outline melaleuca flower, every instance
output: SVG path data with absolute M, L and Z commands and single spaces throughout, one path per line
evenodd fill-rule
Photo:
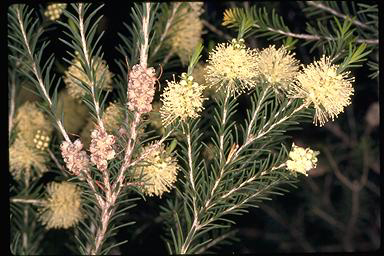
M 19 180 L 24 177 L 28 180 L 33 177 L 38 177 L 48 170 L 46 163 L 48 159 L 47 155 L 34 147 L 27 144 L 26 141 L 20 138 L 16 138 L 16 139 L 9 149 L 9 155 L 10 171 L 13 177 L 17 180 Z
M 255 80 L 258 75 L 258 70 L 257 51 L 247 48 L 244 44 L 244 39 L 239 40 L 233 39 L 231 43 L 223 43 L 216 46 L 209 54 L 206 79 L 208 81 L 213 85 L 218 85 L 218 89 L 225 86 L 225 90 L 229 90 L 233 95 L 241 93 L 250 88 L 255 87 Z
M 49 120 L 44 114 L 37 106 L 36 103 L 26 101 L 23 105 L 19 107 L 14 121 L 17 125 L 17 137 L 24 140 L 29 146 L 34 147 L 35 145 L 34 140 L 35 136 L 39 130 L 44 131 L 47 136 L 51 136 L 50 135 L 53 129 Z
M 64 9 L 66 8 L 67 4 L 65 3 L 57 3 L 53 4 L 50 4 L 48 5 L 46 11 L 45 9 L 44 15 L 49 18 L 49 19 L 53 21 L 59 19 Z
M 106 170 L 108 165 L 107 159 L 108 160 L 112 160 L 115 156 L 115 152 L 112 146 L 114 145 L 115 141 L 115 137 L 112 135 L 107 134 L 107 132 L 99 127 L 95 127 L 97 128 L 93 130 L 91 134 L 91 143 L 90 147 L 91 159 L 92 163 L 96 164 L 98 169 L 102 171 Z
M 184 8 L 179 11 L 180 20 L 176 23 L 172 30 L 170 39 L 170 44 L 172 49 L 179 57 L 183 65 L 187 64 L 189 59 L 193 52 L 196 46 L 201 42 L 201 38 L 203 27 L 202 21 L 199 17 L 203 11 L 203 2 L 191 2 Z
M 165 89 L 163 93 L 161 98 L 163 105 L 160 110 L 161 117 L 164 126 L 167 126 L 178 118 L 184 121 L 188 118 L 194 118 L 198 116 L 198 112 L 203 109 L 203 103 L 204 99 L 202 93 L 205 87 L 193 81 L 193 77 L 183 73 L 181 81 L 178 84 L 174 81 L 167 81 L 168 85 Z
M 280 91 L 285 92 L 288 90 L 289 86 L 294 80 L 298 73 L 299 69 L 299 61 L 294 58 L 294 54 L 287 50 L 284 46 L 277 49 L 272 45 L 259 52 L 258 59 L 258 70 L 263 81 L 267 81 L 270 86 L 277 92 Z
M 56 113 L 56 116 L 61 116 L 63 112 L 63 123 L 65 130 L 69 133 L 78 134 L 82 128 L 86 125 L 87 120 L 90 116 L 88 107 L 79 100 L 74 98 L 73 95 L 70 95 L 68 88 L 64 88 L 64 89 L 60 91 L 58 95 L 57 106 L 55 113 Z
M 89 170 L 89 159 L 87 153 L 83 150 L 83 145 L 79 139 L 76 140 L 76 141 L 72 143 L 65 141 L 63 141 L 60 147 L 62 156 L 66 165 L 67 169 L 73 173 L 74 175 L 78 175 L 83 171 Z
M 122 119 L 123 119 L 124 113 L 117 103 L 110 102 L 108 106 L 103 112 L 102 121 L 107 132 L 111 132 L 119 128 L 119 125 Z
M 155 83 L 157 78 L 155 76 L 155 69 L 151 67 L 149 68 L 143 68 L 141 65 L 137 64 L 132 67 L 132 69 L 129 73 L 128 90 L 128 109 L 132 111 L 136 111 L 142 114 L 151 111 L 152 107 L 151 103 L 153 99 L 155 91 Z
M 289 154 L 289 159 L 286 163 L 287 169 L 291 171 L 292 173 L 296 174 L 296 172 L 301 173 L 307 176 L 308 176 L 307 172 L 312 169 L 316 168 L 317 162 L 317 157 L 316 157 L 319 153 L 319 152 L 311 150 L 310 148 L 306 148 L 306 149 L 296 146 L 293 142 L 292 147 L 292 148 Z
M 47 187 L 47 197 L 42 204 L 42 208 L 39 209 L 40 215 L 39 219 L 40 219 L 47 229 L 56 228 L 54 229 L 62 228 L 66 229 L 75 225 L 81 220 L 83 216 L 81 208 L 82 203 L 81 200 L 81 190 L 75 185 L 69 182 L 63 182 L 59 183 L 55 182 L 50 182 Z
M 68 89 L 70 95 L 76 99 L 81 100 L 86 93 L 86 92 L 80 85 L 82 81 L 86 83 L 86 86 L 90 87 L 92 84 L 82 67 L 79 57 L 76 57 L 73 61 L 72 65 L 68 69 L 64 74 L 64 81 Z M 96 68 L 95 75 L 96 81 L 96 85 L 99 89 L 106 90 L 112 90 L 112 74 L 109 70 L 107 65 L 105 61 L 100 58 L 96 58 L 92 63 L 95 70 Z
M 144 148 L 142 154 L 145 155 L 145 163 L 140 167 L 136 168 L 134 175 L 136 177 L 142 177 L 145 184 L 143 187 L 143 191 L 146 195 L 151 196 L 157 196 L 161 197 L 164 192 L 169 192 L 173 185 L 176 180 L 177 173 L 179 168 L 175 158 L 166 152 L 163 145 L 152 144 Z
M 297 76 L 297 80 L 289 92 L 291 98 L 303 98 L 306 105 L 310 105 L 313 104 L 315 109 L 314 124 L 322 126 L 326 123 L 330 117 L 333 121 L 351 102 L 351 97 L 354 91 L 352 84 L 354 77 L 349 77 L 349 72 L 337 73 L 338 65 L 332 65 L 330 59 L 323 56 L 320 60 L 310 64 Z

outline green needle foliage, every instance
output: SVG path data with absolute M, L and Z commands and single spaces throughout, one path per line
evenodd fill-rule
M 43 254 L 58 253 L 47 245 L 51 232 L 63 236 L 65 254 L 102 255 L 120 253 L 143 235 L 150 224 L 137 225 L 149 217 L 146 208 L 155 205 L 156 216 L 151 224 L 160 224 L 163 243 L 170 254 L 188 254 L 214 252 L 220 247 L 238 241 L 235 217 L 247 214 L 251 208 L 258 208 L 266 201 L 297 187 L 299 174 L 308 175 L 308 171 L 316 167 L 318 152 L 293 145 L 288 131 L 301 129 L 302 125 L 309 122 L 322 125 L 340 114 L 350 104 L 354 79 L 347 70 L 358 67 L 371 56 L 374 50 L 371 39 L 378 36 L 375 30 L 358 24 L 378 25 L 371 15 L 378 9 L 364 4 L 339 7 L 333 3 L 324 6 L 349 16 L 323 16 L 315 25 L 308 23 L 306 35 L 293 33 L 276 11 L 255 6 L 225 10 L 223 24 L 237 34 L 230 42 L 214 42 L 208 50 L 201 36 L 203 3 L 159 3 L 132 3 L 127 18 L 116 35 L 117 42 L 104 42 L 108 31 L 103 13 L 106 5 L 92 3 L 48 4 L 43 14 L 25 4 L 14 4 L 8 9 L 9 87 L 9 123 L 10 173 L 14 176 L 10 186 L 11 200 L 11 252 L 15 254 Z M 36 103 L 40 108 L 28 113 L 14 101 L 22 86 L 21 80 L 30 82 L 41 99 Z M 89 111 L 78 135 L 70 133 L 65 118 L 80 119 L 76 114 L 56 110 L 59 100 L 62 107 L 70 109 L 75 102 Z M 311 50 L 319 49 L 324 58 L 313 56 L 313 65 L 301 65 L 292 53 L 299 42 L 314 44 Z M 264 36 L 283 43 L 282 47 L 263 49 L 250 49 L 246 40 Z M 57 31 L 57 49 L 48 41 L 51 31 Z M 307 9 L 308 18 L 320 15 L 310 4 Z M 45 115 L 49 116 L 56 131 L 52 134 Z M 378 73 L 378 62 L 370 61 L 369 66 Z M 209 98 L 205 96 L 206 90 L 214 90 Z M 65 52 L 59 59 L 57 50 Z M 202 68 L 204 75 L 195 73 Z

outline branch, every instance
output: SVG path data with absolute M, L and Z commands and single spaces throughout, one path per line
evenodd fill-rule
M 357 20 L 352 20 L 351 17 L 345 15 L 341 13 L 340 13 L 334 9 L 330 8 L 331 7 L 326 6 L 320 2 L 308 1 L 307 0 L 307 4 L 311 5 L 318 8 L 326 11 L 336 16 L 346 20 L 352 21 L 352 23 L 365 29 L 369 29 L 371 28 L 367 25 Z
M 150 2 L 146 2 L 145 4 L 146 8 L 146 13 L 142 18 L 142 25 L 144 42 L 143 43 L 141 46 L 140 51 L 140 65 L 144 68 L 148 67 L 147 66 L 148 54 L 148 50 L 149 44 L 148 46 L 149 38 L 149 28 L 150 12 L 151 4 Z
M 204 26 L 205 26 L 214 33 L 221 37 L 223 37 L 227 40 L 231 40 L 232 37 L 215 27 L 214 25 L 210 23 L 206 20 L 203 19 L 202 22 Z
M 19 24 L 20 30 L 23 36 L 23 38 L 24 44 L 27 49 L 28 54 L 30 59 L 32 62 L 32 66 L 33 72 L 38 82 L 39 86 L 43 93 L 44 98 L 48 103 L 52 111 L 52 102 L 47 91 L 43 81 L 42 74 L 38 71 L 34 55 L 31 50 L 29 44 L 22 17 L 21 16 L 20 9 L 18 8 L 14 8 L 16 9 L 17 19 Z M 67 142 L 72 143 L 60 120 L 56 118 L 56 122 L 61 133 Z
M 159 41 L 158 44 L 152 53 L 153 56 L 155 56 L 155 55 L 161 47 L 162 44 L 168 34 L 169 30 L 174 19 L 176 15 L 175 15 L 177 10 L 181 3 L 179 2 L 175 2 L 173 3 L 172 4 L 172 12 L 169 18 L 168 19 Z
M 84 7 L 82 3 L 79 3 L 79 28 L 81 39 L 82 47 L 85 58 L 86 63 L 91 72 L 91 77 L 89 77 L 90 84 L 93 103 L 94 103 L 96 115 L 98 123 L 102 130 L 105 130 L 102 120 L 100 116 L 100 108 L 99 103 L 96 99 L 95 92 L 95 82 L 93 78 L 94 76 L 92 75 L 93 71 L 93 67 L 91 65 L 91 56 L 89 56 L 88 50 L 87 48 L 85 31 L 84 24 L 84 15 L 85 15 L 84 11 Z
M 9 128 L 8 139 L 10 140 L 12 128 L 13 128 L 13 119 L 15 108 L 15 92 L 16 88 L 15 81 L 15 72 L 12 72 L 10 87 L 10 97 L 9 102 L 10 100 L 9 113 Z
M 11 199 L 10 197 L 10 202 L 13 203 L 20 203 L 27 204 L 38 205 L 42 205 L 43 203 L 43 201 L 38 199 L 32 199 L 22 198 L 12 197 Z

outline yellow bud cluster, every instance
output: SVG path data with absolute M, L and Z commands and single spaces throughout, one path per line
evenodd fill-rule
M 45 16 L 49 18 L 49 19 L 53 21 L 59 19 L 64 9 L 66 8 L 67 4 L 65 3 L 54 3 L 56 4 L 51 4 L 47 6 L 47 8 L 44 13 Z
M 47 133 L 43 130 L 37 130 L 36 134 L 33 140 L 34 143 L 36 148 L 43 151 L 44 150 L 48 148 L 50 140 L 50 138 Z
M 309 148 L 304 149 L 304 148 L 296 146 L 293 142 L 292 148 L 289 154 L 289 160 L 287 160 L 286 165 L 288 170 L 292 171 L 294 173 L 298 172 L 308 176 L 307 172 L 312 169 L 316 168 L 317 162 L 317 158 L 316 156 L 320 153 Z

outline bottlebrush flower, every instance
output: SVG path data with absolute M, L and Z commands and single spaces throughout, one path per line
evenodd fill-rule
M 186 7 L 181 9 L 178 14 L 180 16 L 180 20 L 177 22 L 173 28 L 170 39 L 170 44 L 172 49 L 179 57 L 183 65 L 187 64 L 189 59 L 192 54 L 194 49 L 198 45 L 201 40 L 203 26 L 202 22 L 199 17 L 203 11 L 203 2 L 190 2 Z
M 272 45 L 259 52 L 258 59 L 258 70 L 263 81 L 267 81 L 270 86 L 277 92 L 285 92 L 288 90 L 289 86 L 294 80 L 298 73 L 299 69 L 299 61 L 294 58 L 294 54 L 287 50 L 284 46 L 277 49 Z
M 69 94 L 76 99 L 81 101 L 82 97 L 87 93 L 80 85 L 82 81 L 86 83 L 86 86 L 90 87 L 92 83 L 91 82 L 82 67 L 80 61 L 78 57 L 74 59 L 72 64 L 64 74 L 64 82 L 68 88 Z M 96 86 L 101 89 L 106 90 L 112 90 L 112 74 L 109 70 L 107 65 L 105 61 L 100 58 L 93 61 L 93 66 L 96 70 L 95 74 L 96 78 Z
M 55 229 L 62 228 L 66 229 L 75 225 L 78 221 L 82 219 L 83 215 L 81 209 L 81 190 L 75 185 L 69 182 L 63 182 L 59 183 L 55 182 L 50 182 L 47 187 L 47 198 L 43 201 L 42 208 L 39 209 L 40 215 L 39 219 L 42 221 L 43 225 L 48 229 L 54 228 Z
M 164 126 L 167 126 L 178 118 L 184 121 L 188 118 L 194 118 L 198 116 L 198 112 L 203 109 L 203 103 L 204 99 L 202 94 L 205 87 L 193 81 L 193 77 L 183 73 L 181 81 L 177 83 L 174 81 L 167 81 L 168 85 L 165 89 L 163 93 L 161 98 L 163 105 L 160 110 L 162 121 Z
M 177 173 L 179 168 L 176 159 L 172 156 L 166 152 L 163 145 L 152 144 L 144 148 L 143 153 L 146 157 L 145 158 L 145 163 L 140 167 L 136 168 L 134 173 L 134 177 L 141 177 L 145 184 L 143 187 L 143 191 L 145 195 L 152 196 L 157 196 L 161 197 L 165 192 L 169 192 L 173 185 L 176 180 Z
M 66 165 L 67 169 L 73 173 L 75 175 L 79 175 L 81 171 L 85 171 L 89 169 L 89 159 L 87 153 L 83 150 L 83 145 L 79 139 L 76 140 L 76 141 L 72 143 L 65 141 L 63 141 L 60 147 L 62 156 Z
M 257 51 L 247 48 L 244 44 L 244 39 L 239 40 L 233 39 L 231 43 L 226 43 L 218 44 L 209 54 L 206 80 L 210 82 L 213 86 L 218 85 L 218 89 L 225 87 L 226 90 L 230 90 L 232 95 L 239 94 L 250 88 L 255 87 L 255 80 L 258 76 L 258 70 Z
M 91 139 L 92 137 L 90 148 L 91 155 L 91 159 L 92 163 L 96 164 L 98 169 L 101 171 L 105 171 L 107 169 L 108 163 L 107 161 L 113 159 L 115 156 L 115 152 L 112 146 L 114 145 L 115 141 L 115 137 L 112 135 L 107 134 L 107 132 L 99 127 L 95 127 L 97 128 L 93 130 L 91 134 Z
M 157 78 L 155 76 L 155 69 L 151 67 L 149 68 L 144 68 L 139 64 L 137 64 L 132 67 L 132 69 L 129 73 L 128 90 L 128 109 L 132 111 L 136 111 L 142 114 L 146 113 L 151 111 L 152 107 L 151 103 L 153 99 L 155 91 L 155 83 Z
M 37 149 L 33 146 L 29 146 L 26 141 L 21 138 L 16 138 L 16 139 L 9 149 L 9 155 L 10 171 L 13 177 L 17 180 L 20 180 L 23 176 L 28 180 L 33 177 L 38 177 L 48 170 L 46 163 L 48 159 L 46 154 Z
M 322 126 L 331 118 L 332 120 L 345 110 L 343 109 L 351 103 L 351 96 L 353 95 L 354 91 L 352 84 L 354 77 L 349 77 L 349 72 L 337 73 L 338 65 L 332 65 L 330 59 L 323 56 L 320 60 L 310 64 L 297 76 L 297 80 L 289 91 L 290 97 L 295 98 L 303 98 L 305 104 L 309 105 L 313 104 L 315 109 L 314 124 Z

